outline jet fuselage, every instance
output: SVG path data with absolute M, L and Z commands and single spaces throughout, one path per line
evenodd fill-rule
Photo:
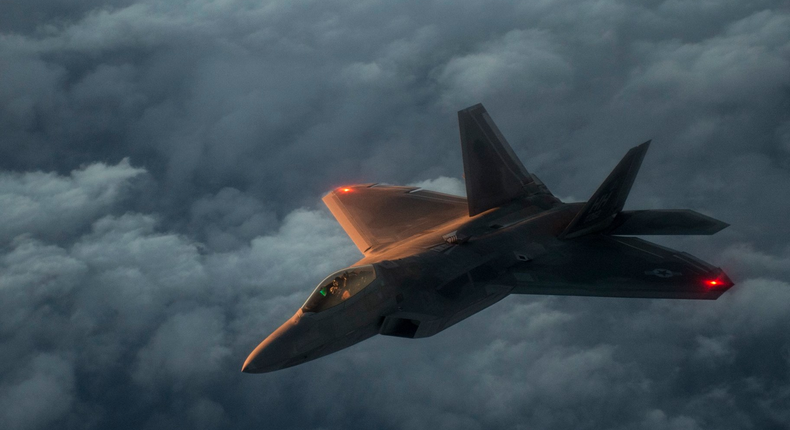
M 684 299 L 714 299 L 734 285 L 721 270 L 690 255 L 629 236 L 646 235 L 713 235 L 728 224 L 687 209 L 623 211 L 626 199 L 649 146 L 649 141 L 630 149 L 587 202 L 565 204 L 551 194 L 547 187 L 525 168 L 481 104 L 458 112 L 466 189 L 466 198 L 414 188 L 368 184 L 339 187 L 322 199 L 364 257 L 353 266 L 331 274 L 319 284 L 298 312 L 257 346 L 244 363 L 243 372 L 262 373 L 289 367 L 338 351 L 377 334 L 418 339 L 434 335 L 511 294 L 537 294 Z
M 385 247 L 350 267 L 373 265 L 377 278 L 361 291 L 338 304 L 320 312 L 311 312 L 301 309 L 259 345 L 246 360 L 243 371 L 256 373 L 272 371 L 300 364 L 340 350 L 378 334 L 412 338 L 430 337 L 513 293 L 626 297 L 715 299 L 732 284 L 723 272 L 686 254 L 636 239 L 599 234 L 572 241 L 561 240 L 557 237 L 582 208 L 582 204 L 564 204 L 548 196 L 540 196 L 490 210 L 474 217 L 461 217 L 395 246 Z M 623 267 L 629 268 L 629 277 L 623 278 Z M 689 282 L 699 287 L 687 292 Z M 717 280 L 717 286 L 707 285 L 710 280 Z

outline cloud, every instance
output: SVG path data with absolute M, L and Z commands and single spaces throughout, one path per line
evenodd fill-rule
M 192 204 L 190 210 L 190 228 L 196 235 L 204 237 L 204 243 L 211 248 L 223 251 L 237 248 L 247 243 L 255 237 L 268 231 L 271 226 L 276 224 L 275 216 L 266 209 L 262 202 L 233 188 L 224 188 L 214 195 L 208 195 L 199 199 Z
M 6 90 L 0 91 L 8 139 L 0 143 L 5 168 L 29 170 L 41 167 L 63 173 L 100 158 L 116 161 L 128 156 L 136 164 L 140 161 L 161 186 L 153 198 L 166 223 L 180 223 L 181 209 L 200 197 L 218 194 L 224 187 L 249 191 L 281 217 L 339 184 L 354 182 L 410 183 L 427 177 L 461 176 L 454 111 L 483 100 L 529 168 L 560 195 L 588 196 L 625 149 L 652 137 L 656 140 L 651 156 L 653 170 L 639 177 L 645 189 L 677 189 L 676 195 L 633 196 L 655 206 L 677 201 L 707 210 L 726 192 L 706 185 L 727 183 L 727 172 L 759 163 L 762 151 L 778 151 L 778 164 L 786 158 L 778 128 L 789 120 L 782 109 L 786 76 L 787 15 L 768 2 L 752 5 L 693 5 L 675 2 L 657 5 L 625 5 L 614 1 L 577 5 L 558 3 L 480 5 L 472 2 L 450 11 L 441 3 L 426 3 L 417 8 L 368 2 L 353 11 L 344 3 L 208 2 L 162 5 L 143 1 L 99 9 L 70 9 L 74 17 L 40 31 L 16 31 L 1 41 L 8 71 Z M 738 192 L 753 192 L 761 178 L 746 175 Z M 215 236 L 217 246 L 235 246 L 225 231 Z M 760 208 L 778 218 L 785 208 Z M 786 181 L 786 174 L 769 165 L 777 180 Z M 112 146 L 90 143 L 111 140 Z
M 145 172 L 143 169 L 132 167 L 126 158 L 116 165 L 94 164 L 81 169 L 72 171 L 69 177 L 61 177 L 52 173 L 32 172 L 18 174 L 4 173 L 0 176 L 0 203 L 3 207 L 0 217 L 0 241 L 5 242 L 21 234 L 29 234 L 39 238 L 54 239 L 69 237 L 93 218 L 107 212 L 129 185 L 129 180 Z
M 409 184 L 411 186 L 422 188 L 428 190 L 435 191 L 458 196 L 466 196 L 466 191 L 465 184 L 457 178 L 453 178 L 441 176 L 435 179 L 430 179 Z
M 567 59 L 563 57 L 562 51 L 548 31 L 534 30 L 512 30 L 499 39 L 488 42 L 468 55 L 453 58 L 444 66 L 438 79 L 439 83 L 447 87 L 442 93 L 449 111 L 458 106 L 471 105 L 482 99 L 497 98 L 516 90 L 526 99 L 541 97 L 557 98 L 569 89 L 572 76 L 572 68 Z
M 146 387 L 156 389 L 158 385 L 177 388 L 186 384 L 203 386 L 219 373 L 223 362 L 227 359 L 230 353 L 225 336 L 226 331 L 224 318 L 219 309 L 210 309 L 201 308 L 174 315 L 159 327 L 150 340 L 139 352 L 133 377 L 136 382 Z
M 544 428 L 608 426 L 682 429 L 708 419 L 725 429 L 728 424 L 671 399 L 682 398 L 705 409 L 722 402 L 729 405 L 760 405 L 764 413 L 756 414 L 740 409 L 740 425 L 766 425 L 782 417 L 779 399 L 787 397 L 785 380 L 777 377 L 787 370 L 790 341 L 780 334 L 788 319 L 782 304 L 788 282 L 766 279 L 746 280 L 716 302 L 635 301 L 609 299 L 514 297 L 430 339 L 421 342 L 379 337 L 311 364 L 268 375 L 266 397 L 259 397 L 260 380 L 237 374 L 240 361 L 262 337 L 295 309 L 322 275 L 352 262 L 357 252 L 325 211 L 297 210 L 285 218 L 278 228 L 231 251 L 204 250 L 186 236 L 163 231 L 153 216 L 136 213 L 98 218 L 76 242 L 56 246 L 22 235 L 3 257 L 3 331 L 8 338 L 3 356 L 12 374 L 33 376 L 25 363 L 40 363 L 36 356 L 57 357 L 66 377 L 37 376 L 3 380 L 4 399 L 13 399 L 3 412 L 25 429 L 79 418 L 85 409 L 101 417 L 98 422 L 113 423 L 123 417 L 119 405 L 135 404 L 136 426 L 160 427 L 199 420 L 207 427 L 258 422 L 245 408 L 284 401 L 304 414 L 267 416 L 282 425 L 348 427 L 359 417 L 370 423 L 387 422 L 398 427 L 422 428 L 427 425 L 481 428 L 527 424 Z M 72 399 L 63 407 L 43 414 L 17 406 L 20 390 L 40 391 Z M 339 400 L 329 414 L 324 403 L 312 404 L 316 397 Z M 115 387 L 114 403 L 102 400 L 103 387 Z M 75 391 L 73 375 L 92 389 Z M 734 369 L 759 365 L 765 370 L 739 373 Z M 240 412 L 237 396 L 250 397 Z M 379 400 L 370 404 L 365 395 Z
M 69 413 L 75 402 L 75 383 L 74 370 L 69 362 L 60 357 L 46 354 L 41 354 L 34 358 L 23 380 L 5 387 L 0 393 L 0 414 L 6 427 L 14 430 L 32 428 L 43 428 L 50 425 L 58 419 Z
M 327 211 L 297 210 L 285 218 L 279 228 L 226 252 L 203 250 L 200 243 L 179 234 L 162 231 L 155 216 L 136 213 L 96 217 L 97 208 L 85 207 L 71 215 L 74 223 L 86 223 L 91 227 L 74 240 L 56 244 L 27 234 L 15 238 L 3 253 L 0 277 L 2 335 L 7 339 L 1 358 L 8 371 L 0 384 L 3 401 L 0 411 L 15 428 L 39 428 L 76 412 L 75 420 L 88 420 L 73 408 L 79 404 L 112 421 L 118 412 L 102 400 L 101 387 L 114 387 L 118 401 L 127 402 L 138 396 L 140 408 L 168 402 L 165 392 L 187 395 L 189 408 L 179 414 L 181 420 L 208 420 L 210 426 L 227 423 L 225 400 L 205 397 L 197 391 L 225 381 L 221 375 L 236 375 L 245 355 L 307 296 L 312 287 L 327 273 L 353 262 L 358 253 Z M 107 172 L 110 167 L 95 163 L 68 177 L 39 173 L 18 175 L 16 197 L 28 199 L 45 194 L 50 202 L 36 208 L 38 219 L 54 219 L 65 212 L 60 202 L 87 195 L 106 212 L 126 196 L 116 190 L 131 173 Z M 257 221 L 258 212 L 242 209 L 216 222 L 224 228 Z M 37 392 L 45 398 L 60 397 L 59 406 L 42 413 L 35 402 Z M 151 415 L 141 421 L 155 427 L 171 420 Z M 228 191 L 230 199 L 253 203 L 252 197 Z M 74 384 L 93 387 L 75 392 Z M 116 168 L 128 169 L 127 162 Z
M 0 7 L 0 285 L 0 418 L 12 428 L 228 428 L 610 428 L 617 429 L 780 428 L 789 421 L 790 381 L 787 251 L 788 173 L 788 14 L 779 2 L 720 3 L 516 2 L 452 3 L 195 1 L 166 3 L 127 0 L 115 2 L 4 2 Z M 558 196 L 589 196 L 630 146 L 655 138 L 629 200 L 629 208 L 691 207 L 733 224 L 715 237 L 656 239 L 726 268 L 738 285 L 715 302 L 538 297 L 511 297 L 432 338 L 418 341 L 378 337 L 312 363 L 257 378 L 239 374 L 239 365 L 256 344 L 293 313 L 323 276 L 360 258 L 357 249 L 318 201 L 326 190 L 348 183 L 387 182 L 464 195 L 455 111 L 482 101 L 525 164 Z
M 786 276 L 790 270 L 790 256 L 787 251 L 769 253 L 756 248 L 754 244 L 746 243 L 738 243 L 730 246 L 723 251 L 722 258 L 728 268 L 744 275 L 753 277 L 774 276 L 782 277 Z

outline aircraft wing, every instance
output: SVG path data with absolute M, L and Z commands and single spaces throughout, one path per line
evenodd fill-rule
M 403 240 L 456 218 L 467 215 L 468 208 L 466 198 L 424 190 L 414 187 L 374 185 L 357 185 L 339 188 L 330 192 L 324 197 L 323 201 L 361 252 L 366 254 L 378 246 Z
M 512 272 L 515 279 L 515 287 L 512 292 L 519 294 L 542 294 L 617 297 L 664 298 L 677 299 L 715 299 L 734 284 L 721 269 L 704 262 L 689 254 L 663 247 L 635 237 L 596 235 L 581 238 L 562 254 L 548 254 L 538 257 Z

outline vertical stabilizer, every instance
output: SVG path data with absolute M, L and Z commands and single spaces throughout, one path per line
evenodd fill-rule
M 559 237 L 568 239 L 601 231 L 607 228 L 621 211 L 649 146 L 650 140 L 629 150 L 619 163 Z
M 469 216 L 473 216 L 492 208 L 498 207 L 514 199 L 546 191 L 544 187 L 539 187 L 518 158 L 481 103 L 458 112 L 466 188 L 469 211 Z

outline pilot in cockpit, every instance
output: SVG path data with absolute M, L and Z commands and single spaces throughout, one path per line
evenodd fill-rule
M 373 268 L 369 266 L 362 266 L 337 272 L 329 276 L 323 281 L 319 285 L 312 295 L 308 299 L 303 306 L 303 311 L 307 313 L 319 312 L 337 305 L 349 299 L 366 287 L 375 279 L 375 273 Z
M 330 288 L 330 293 L 334 295 L 339 295 L 341 300 L 345 300 L 350 298 L 351 294 L 348 288 L 349 272 L 345 272 L 334 279 Z

